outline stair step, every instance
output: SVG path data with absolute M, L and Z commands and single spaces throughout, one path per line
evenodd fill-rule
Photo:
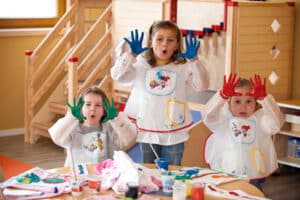
M 48 131 L 48 129 L 54 124 L 50 122 L 49 123 L 47 122 L 48 123 L 42 122 L 34 122 L 33 125 L 34 128 L 37 128 L 43 130 Z
M 67 113 L 67 106 L 64 104 L 59 103 L 55 102 L 50 102 L 49 105 L 49 111 L 55 113 L 59 114 L 64 115 Z
M 33 128 L 38 128 L 36 129 L 42 130 L 38 132 L 38 136 L 39 135 L 50 138 L 50 136 L 48 132 L 48 129 L 54 124 L 50 122 L 45 122 L 47 123 L 43 122 L 44 123 L 38 122 L 33 122 Z

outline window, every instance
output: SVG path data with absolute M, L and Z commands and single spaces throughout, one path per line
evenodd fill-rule
M 0 28 L 14 28 L 37 27 L 49 27 L 53 26 L 64 13 L 66 8 L 65 7 L 65 0 L 0 0 Z

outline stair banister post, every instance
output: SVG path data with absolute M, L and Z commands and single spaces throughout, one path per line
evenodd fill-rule
M 78 58 L 76 57 L 70 57 L 68 60 L 68 101 L 72 106 L 73 102 L 73 99 L 74 97 L 77 98 L 78 94 L 77 95 L 78 87 L 78 72 L 77 74 Z
M 24 141 L 27 143 L 31 142 L 31 125 L 33 114 L 33 107 L 31 101 L 32 103 L 33 90 L 32 81 L 33 71 L 33 67 L 31 63 L 31 56 L 33 52 L 34 51 L 28 50 L 26 50 L 25 53 L 25 86 L 24 113 L 24 124 L 25 128 Z

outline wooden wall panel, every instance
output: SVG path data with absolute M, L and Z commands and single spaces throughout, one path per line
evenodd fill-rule
M 246 77 L 250 77 L 257 73 L 263 77 L 269 78 L 270 74 L 274 71 L 279 77 L 279 79 L 273 86 L 269 80 L 267 83 L 267 90 L 278 100 L 287 99 L 291 97 L 291 83 L 292 61 L 293 57 L 292 52 L 293 47 L 294 17 L 294 7 L 288 6 L 288 4 L 278 3 L 239 3 L 236 5 L 228 7 L 228 20 L 227 43 L 228 45 L 226 51 L 226 73 L 235 72 L 240 76 Z M 280 24 L 280 29 L 276 32 L 273 31 L 271 25 L 274 20 L 277 20 Z M 271 53 L 272 47 L 276 47 L 280 52 L 276 58 Z
M 151 25 L 154 21 L 161 20 L 162 18 L 162 1 L 160 0 L 138 1 L 140 0 L 113 0 L 113 6 L 114 34 L 114 42 L 115 46 L 125 37 L 130 37 L 130 31 L 136 29 L 140 30 L 145 32 L 145 36 L 147 36 L 148 30 Z M 144 37 L 144 42 L 146 42 L 146 37 Z M 147 9 L 140 9 L 145 8 Z

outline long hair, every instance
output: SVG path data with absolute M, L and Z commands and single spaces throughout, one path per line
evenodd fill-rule
M 104 91 L 103 91 L 100 89 L 96 87 L 90 87 L 86 89 L 85 89 L 80 96 L 81 96 L 84 101 L 84 98 L 86 95 L 91 93 L 96 94 L 101 96 L 103 104 L 104 102 L 107 98 L 107 96 Z M 105 109 L 103 109 L 104 111 L 104 113 L 101 119 L 100 118 L 100 123 L 107 115 L 107 113 Z
M 149 48 L 149 50 L 144 53 L 146 54 L 144 54 L 147 61 L 152 67 L 155 67 L 156 66 L 156 62 L 154 54 L 153 49 L 151 46 L 151 44 L 153 36 L 158 30 L 163 29 L 169 29 L 173 30 L 176 34 L 176 39 L 178 43 L 178 47 L 176 51 L 173 54 L 170 59 L 170 62 L 175 62 L 176 64 L 181 63 L 185 63 L 187 59 L 177 56 L 178 53 L 182 53 L 183 46 L 182 41 L 182 36 L 180 30 L 176 24 L 170 21 L 157 21 L 159 22 L 154 22 L 149 29 L 148 38 L 147 44 Z

